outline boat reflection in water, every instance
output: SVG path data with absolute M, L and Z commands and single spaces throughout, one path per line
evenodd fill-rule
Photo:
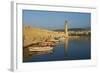
M 35 47 L 34 45 L 23 49 L 23 61 L 26 62 L 30 60 L 32 60 L 30 59 L 35 57 L 36 56 L 46 55 L 50 54 L 48 55 L 53 55 L 54 51 L 55 53 L 55 48 L 53 47 L 60 45 L 58 44 L 65 43 L 63 44 L 64 46 L 64 54 L 68 53 L 67 52 L 68 40 L 68 38 L 64 39 L 59 41 L 61 42 L 56 41 L 55 46 L 53 45 L 54 46 L 42 47 Z M 49 57 L 48 56 L 48 58 L 49 58 Z M 52 59 L 51 58 L 51 60 L 52 60 Z
M 32 48 L 30 51 L 28 47 L 27 49 L 25 48 L 24 47 L 23 58 L 23 62 L 33 62 L 48 61 L 53 61 L 68 60 L 74 60 L 87 59 L 91 59 L 91 48 L 90 50 L 91 43 L 90 38 L 85 37 L 81 38 L 71 37 L 73 38 L 68 38 L 64 39 L 57 43 L 56 44 L 56 45 L 49 48 L 47 49 L 49 50 L 44 50 L 43 48 L 40 52 L 39 50 L 35 51 L 33 50 L 32 52 Z
M 36 50 L 32 49 L 29 47 L 30 48 L 26 48 L 22 51 L 24 51 L 23 54 L 24 60 L 22 61 L 28 61 L 34 56 L 42 55 L 45 54 L 49 54 L 53 53 L 53 48 L 48 49 L 47 47 L 48 50 Z

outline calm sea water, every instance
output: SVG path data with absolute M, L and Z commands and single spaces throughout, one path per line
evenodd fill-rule
M 89 38 L 81 38 L 79 39 L 67 39 L 62 42 L 61 42 L 55 46 L 53 50 L 46 52 L 36 52 L 38 53 L 34 52 L 36 53 L 32 52 L 25 52 L 24 51 L 25 55 L 23 59 L 23 62 L 34 62 L 49 61 L 53 61 L 68 60 L 78 60 L 91 59 L 91 42 Z

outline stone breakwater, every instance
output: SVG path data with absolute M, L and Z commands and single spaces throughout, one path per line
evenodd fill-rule
M 65 38 L 69 36 L 67 35 L 63 32 L 58 32 L 49 30 L 36 28 L 32 27 L 27 27 L 29 26 L 25 27 L 24 26 L 23 33 L 23 47 L 27 47 L 33 45 L 34 44 L 38 44 L 36 45 L 40 46 L 42 45 L 38 45 L 41 41 L 42 43 L 41 44 L 44 42 L 50 42 L 48 43 L 53 42 L 51 44 L 55 42 L 58 42 L 56 41 L 60 39 L 61 38 Z M 48 45 L 48 44 L 47 43 L 47 45 Z

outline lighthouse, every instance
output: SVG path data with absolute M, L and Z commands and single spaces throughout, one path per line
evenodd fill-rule
M 65 20 L 64 29 L 66 37 L 68 37 L 68 29 L 67 24 L 68 24 L 67 20 Z

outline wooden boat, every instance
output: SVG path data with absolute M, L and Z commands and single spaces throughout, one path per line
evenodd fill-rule
M 53 49 L 53 47 L 45 46 L 47 47 L 29 47 L 29 51 L 33 51 L 36 52 L 34 51 L 39 52 L 49 51 Z
M 50 46 L 51 47 L 55 46 L 55 43 L 51 42 L 42 42 L 40 45 L 43 47 Z
M 50 40 L 47 40 L 47 42 L 51 42 L 56 43 L 60 41 L 58 40 L 52 39 L 48 39 Z

